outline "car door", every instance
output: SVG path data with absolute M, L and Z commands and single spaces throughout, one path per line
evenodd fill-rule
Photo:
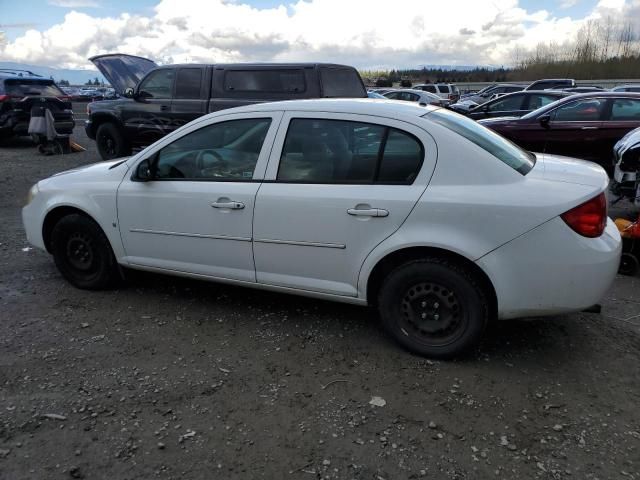
M 136 144 L 143 145 L 148 145 L 158 140 L 178 127 L 171 115 L 171 106 L 175 75 L 175 68 L 160 68 L 150 72 L 139 84 L 135 93 L 135 102 L 128 102 L 123 108 L 123 121 L 129 137 L 133 139 Z
M 285 114 L 272 151 L 265 180 L 257 195 L 254 223 L 254 253 L 257 282 L 347 296 L 356 296 L 358 272 L 366 257 L 374 247 L 398 229 L 424 191 L 435 166 L 436 149 L 432 139 L 424 130 L 403 121 L 358 115 L 305 112 L 290 112 Z
M 181 126 L 207 113 L 208 93 L 204 87 L 205 73 L 205 67 L 182 67 L 177 69 L 173 98 L 171 104 L 171 110 L 172 124 L 176 126 Z
M 282 113 L 264 113 L 223 115 L 211 120 L 192 124 L 179 138 L 162 142 L 145 156 L 150 166 L 134 166 L 134 174 L 121 183 L 117 196 L 119 226 L 126 255 L 125 262 L 143 267 L 176 271 L 221 278 L 254 282 L 255 276 L 252 247 L 252 224 L 255 196 L 263 176 L 277 127 Z M 149 172 L 151 181 L 140 181 L 136 175 L 139 168 Z
M 544 152 L 596 161 L 600 158 L 599 139 L 601 134 L 602 118 L 605 113 L 606 99 L 594 97 L 587 97 L 563 104 L 550 113 L 550 119 L 546 127 L 545 144 Z

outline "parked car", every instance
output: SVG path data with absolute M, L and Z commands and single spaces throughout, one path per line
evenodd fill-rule
M 578 86 L 580 87 L 564 88 L 555 88 L 552 90 L 557 90 L 567 92 L 574 94 L 580 93 L 584 93 L 601 92 L 606 90 L 601 87 L 597 86 Z
M 436 84 L 422 84 L 414 85 L 411 89 L 418 90 L 422 90 L 431 93 L 435 94 L 444 99 L 449 100 L 450 103 L 456 103 L 460 98 L 460 94 L 459 90 L 457 86 L 452 84 L 445 84 L 440 83 Z
M 613 149 L 614 167 L 613 177 L 610 184 L 610 189 L 613 194 L 627 199 L 636 206 L 640 206 L 640 127 L 628 132 L 621 140 L 619 140 L 615 145 Z
M 31 116 L 31 109 L 36 106 L 45 108 L 50 110 L 54 118 L 56 131 L 61 134 L 70 134 L 73 130 L 75 123 L 71 103 L 67 94 L 58 87 L 53 80 L 44 78 L 27 70 L 0 69 L 0 139 L 16 136 L 28 136 L 28 128 Z
M 85 127 L 88 137 L 96 140 L 99 153 L 104 160 L 131 154 L 133 148 L 146 146 L 183 125 L 209 112 L 244 105 L 277 100 L 331 97 L 349 97 L 366 98 L 367 94 L 358 72 L 352 67 L 342 65 L 310 63 L 290 64 L 191 64 L 158 66 L 151 60 L 130 55 L 111 54 L 94 57 L 90 59 L 123 98 L 95 103 L 88 106 L 88 118 Z
M 516 92 L 524 89 L 524 85 L 510 84 L 498 84 L 482 90 L 473 95 L 464 97 L 464 101 L 468 104 L 474 104 L 479 105 L 489 101 L 494 94 L 503 94 Z
M 615 87 L 611 89 L 611 91 L 616 92 L 629 92 L 640 93 L 640 84 L 627 84 L 625 85 L 620 85 Z
M 598 92 L 570 96 L 536 110 L 519 118 L 507 117 L 479 120 L 483 124 L 528 150 L 570 156 L 593 161 L 604 167 L 610 172 L 613 166 L 611 154 L 614 144 L 629 131 L 640 126 L 640 94 L 608 92 Z
M 421 90 L 405 89 L 401 89 L 388 92 L 383 95 L 388 99 L 412 102 L 416 102 L 421 106 L 433 105 L 442 106 L 447 106 L 450 102 L 435 94 Z
M 532 111 L 570 95 L 571 93 L 551 91 L 524 91 L 506 94 L 500 97 L 470 109 L 466 113 L 467 116 L 475 120 L 486 118 L 507 116 L 520 117 Z
M 489 320 L 560 314 L 584 309 L 598 302 L 615 277 L 620 257 L 620 235 L 608 215 L 605 194 L 608 179 L 603 169 L 586 162 L 527 152 L 472 120 L 440 107 L 423 107 L 407 102 L 336 99 L 266 103 L 211 113 L 174 132 L 132 157 L 85 166 L 42 180 L 32 187 L 22 216 L 29 243 L 52 254 L 61 275 L 78 288 L 100 289 L 117 282 L 120 266 L 378 307 L 384 326 L 399 343 L 419 354 L 444 358 L 460 354 L 478 341 Z
M 387 99 L 388 98 L 383 95 L 382 95 L 379 93 L 371 91 L 367 92 L 367 98 Z
M 395 90 L 394 88 L 381 88 L 377 89 L 372 89 L 368 90 L 368 92 L 377 93 L 381 95 L 383 95 L 388 92 Z
M 541 79 L 533 82 L 524 89 L 527 90 L 540 90 L 551 89 L 572 88 L 576 87 L 576 83 L 574 79 Z

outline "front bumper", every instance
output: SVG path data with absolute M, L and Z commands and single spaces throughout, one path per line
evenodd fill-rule
M 552 315 L 583 310 L 599 302 L 612 284 L 619 266 L 621 251 L 621 237 L 615 225 L 609 218 L 604 234 L 597 238 L 582 237 L 569 228 L 561 218 L 557 217 L 508 243 L 479 259 L 477 263 L 489 276 L 496 291 L 498 303 L 498 318 L 503 319 Z
M 46 251 L 46 247 L 43 238 L 42 222 L 43 220 L 42 213 L 44 206 L 39 203 L 43 202 L 42 194 L 39 194 L 27 205 L 22 209 L 22 219 L 28 242 L 35 247 L 40 249 Z
M 85 123 L 85 132 L 88 138 L 95 140 L 95 133 L 92 122 L 91 120 L 86 120 Z

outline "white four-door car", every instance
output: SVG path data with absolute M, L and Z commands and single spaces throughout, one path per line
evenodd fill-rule
M 455 356 L 478 341 L 488 320 L 564 313 L 584 309 L 598 302 L 613 280 L 618 267 L 621 241 L 615 225 L 608 219 L 605 195 L 607 176 L 598 165 L 582 161 L 529 153 L 471 120 L 444 109 L 399 102 L 363 99 L 294 101 L 259 104 L 213 113 L 190 123 L 132 157 L 100 163 L 58 174 L 33 185 L 22 216 L 28 239 L 33 245 L 51 253 L 62 275 L 78 288 L 97 289 L 110 285 L 119 278 L 119 266 L 237 284 L 357 304 L 377 306 L 386 329 L 405 347 L 424 356 L 445 357 Z
M 429 105 L 442 106 L 446 106 L 452 103 L 448 100 L 444 99 L 437 95 L 426 91 L 411 89 L 399 89 L 387 92 L 382 95 L 388 99 L 402 101 L 415 102 L 422 107 Z

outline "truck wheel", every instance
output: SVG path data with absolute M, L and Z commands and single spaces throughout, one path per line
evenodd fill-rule
M 126 141 L 122 133 L 118 127 L 112 123 L 104 123 L 98 126 L 96 133 L 96 141 L 98 150 L 100 155 L 104 160 L 108 160 L 131 155 L 131 150 Z
M 489 317 L 489 304 L 486 293 L 474 276 L 457 264 L 444 259 L 434 257 L 409 262 L 399 266 L 389 274 L 383 283 L 379 293 L 379 310 L 382 322 L 386 330 L 404 347 L 420 355 L 435 358 L 450 358 L 465 352 L 479 341 L 483 333 Z
M 88 217 L 78 214 L 70 214 L 60 219 L 54 227 L 52 233 L 52 249 L 55 264 L 65 279 L 78 288 L 85 289 L 102 289 L 112 286 L 119 278 L 119 274 L 116 261 L 108 239 L 98 224 Z

